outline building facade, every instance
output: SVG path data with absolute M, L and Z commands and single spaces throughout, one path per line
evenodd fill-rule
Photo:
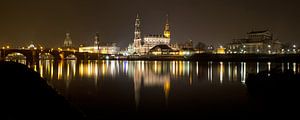
M 110 54 L 114 55 L 115 54 L 119 54 L 120 50 L 120 46 L 119 48 L 116 43 L 105 43 L 100 41 L 100 38 L 98 33 L 97 32 L 94 38 L 94 45 L 92 46 L 80 46 L 79 48 L 79 52 L 97 53 L 104 54 Z
M 281 44 L 278 40 L 274 40 L 273 38 L 273 34 L 268 30 L 263 30 L 265 31 L 254 31 L 248 32 L 246 38 L 239 39 L 235 39 L 226 46 L 226 53 L 229 54 L 245 53 L 250 54 L 276 54 L 281 52 Z
M 135 23 L 134 41 L 132 45 L 128 45 L 133 47 L 131 48 L 128 47 L 128 51 L 131 51 L 132 54 L 144 55 L 149 53 L 150 49 L 158 45 L 170 45 L 170 37 L 171 39 L 170 26 L 168 21 L 168 17 L 167 15 L 166 25 L 165 23 L 163 34 L 159 35 L 145 35 L 143 40 L 142 41 L 141 28 L 141 20 L 139 16 L 138 14 Z M 132 49 L 134 50 L 131 50 Z
M 71 33 L 66 33 L 66 36 L 64 40 L 64 47 L 72 47 L 72 40 L 70 34 Z

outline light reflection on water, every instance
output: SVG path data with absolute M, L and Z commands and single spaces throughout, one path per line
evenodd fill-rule
M 191 91 L 194 92 L 209 93 L 216 90 L 213 86 L 230 86 L 232 85 L 239 86 L 239 90 L 245 90 L 245 86 L 244 84 L 248 73 L 257 73 L 261 71 L 269 71 L 274 68 L 280 68 L 282 72 L 287 69 L 292 69 L 296 73 L 300 73 L 300 64 L 296 63 L 282 63 L 260 62 L 201 62 L 179 61 L 111 61 L 107 60 L 91 61 L 83 61 L 69 60 L 57 62 L 50 60 L 39 61 L 39 70 L 35 70 L 40 72 L 41 76 L 45 78 L 64 95 L 68 98 L 75 101 L 79 104 L 87 104 L 94 99 L 96 103 L 106 98 L 118 98 L 120 103 L 124 98 L 124 96 L 119 98 L 115 94 L 120 96 L 124 95 L 128 95 L 131 97 L 129 101 L 133 102 L 135 107 L 145 104 L 145 94 L 150 94 L 146 91 L 149 90 L 154 93 L 160 92 L 159 95 L 154 94 L 154 96 L 150 95 L 154 100 L 163 99 L 162 105 L 168 105 L 169 101 L 179 97 L 181 99 L 177 94 L 186 89 L 203 87 L 202 91 Z M 81 99 L 87 97 L 88 100 L 84 101 L 76 100 L 77 99 Z M 237 88 L 229 88 L 233 90 Z M 210 86 L 208 88 L 203 86 Z M 79 103 L 81 102 L 88 102 L 86 103 Z M 217 90 L 223 92 L 223 90 Z
M 270 62 L 264 63 L 256 62 L 256 65 L 252 63 L 240 62 L 241 63 L 231 62 L 208 62 L 208 64 L 196 62 L 184 61 L 110 61 L 106 60 L 96 61 L 87 61 L 89 62 L 71 60 L 63 61 L 57 63 L 57 67 L 53 66 L 55 65 L 54 61 L 48 60 L 40 61 L 39 71 L 41 75 L 50 80 L 72 80 L 88 78 L 92 78 L 97 83 L 98 78 L 108 76 L 114 78 L 121 74 L 125 74 L 128 78 L 132 78 L 137 90 L 139 89 L 142 83 L 144 87 L 161 86 L 169 86 L 170 81 L 184 78 L 180 80 L 187 80 L 188 83 L 193 84 L 192 81 L 199 77 L 208 81 L 212 83 L 218 83 L 222 84 L 225 82 L 231 82 L 244 83 L 246 79 L 248 73 L 257 73 L 266 70 L 270 71 L 272 67 L 272 63 Z M 282 65 L 281 67 L 282 71 L 291 67 L 294 72 L 299 72 L 299 64 L 293 63 L 292 64 L 288 63 L 284 67 L 284 63 L 277 63 Z M 54 74 L 53 69 L 57 72 L 57 78 L 53 78 Z M 206 70 L 208 74 L 203 74 Z M 75 74 L 78 72 L 80 74 Z

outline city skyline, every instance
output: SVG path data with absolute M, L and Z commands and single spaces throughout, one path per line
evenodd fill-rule
M 299 8 L 297 8 L 297 1 L 284 1 L 280 0 L 270 1 L 239 1 L 235 0 L 223 1 L 203 1 L 190 0 L 186 1 L 180 0 L 166 0 L 162 1 L 132 0 L 118 1 L 114 0 L 86 1 L 41 1 L 28 1 L 24 2 L 16 1 L 1 1 L 0 9 L 2 18 L 0 24 L 0 45 L 6 45 L 8 44 L 14 46 L 29 45 L 32 40 L 35 43 L 52 47 L 61 47 L 66 33 L 71 33 L 72 40 L 77 47 L 80 44 L 93 45 L 93 37 L 97 31 L 100 35 L 100 39 L 106 42 L 117 42 L 121 48 L 127 47 L 129 43 L 132 43 L 134 36 L 134 24 L 137 12 L 141 17 L 142 35 L 153 33 L 162 33 L 166 14 L 168 14 L 172 33 L 171 42 L 182 42 L 192 40 L 195 42 L 202 42 L 207 44 L 218 45 L 230 42 L 232 39 L 244 37 L 244 33 L 253 30 L 260 30 L 269 29 L 274 33 L 274 37 L 285 43 L 285 42 L 299 44 L 298 35 L 300 34 L 299 25 Z

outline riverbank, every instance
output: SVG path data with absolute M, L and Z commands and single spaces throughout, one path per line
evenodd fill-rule
M 122 57 L 108 58 L 108 60 L 149 60 L 168 61 L 176 60 L 195 61 L 221 61 L 244 62 L 258 61 L 263 62 L 296 62 L 300 61 L 300 54 L 195 54 L 191 56 L 174 56 L 170 55 L 158 56 L 151 56 L 147 55 L 139 56 L 132 56 Z

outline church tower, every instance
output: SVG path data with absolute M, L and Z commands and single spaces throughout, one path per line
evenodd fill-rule
M 71 47 L 72 45 L 72 40 L 70 36 L 70 33 L 66 33 L 66 36 L 64 40 L 64 47 Z
M 99 33 L 96 33 L 95 37 L 94 38 L 94 46 L 99 46 L 100 44 L 100 40 Z
M 134 42 L 133 44 L 134 50 L 136 53 L 140 53 L 141 45 L 142 47 L 141 43 L 142 39 L 141 38 L 141 27 L 140 29 L 141 25 L 141 20 L 138 14 L 137 15 L 135 23 L 135 27 L 134 36 L 135 34 L 134 38 Z
M 166 23 L 164 29 L 164 37 L 169 38 L 170 38 L 171 34 L 170 31 L 170 27 L 168 17 L 168 15 L 166 16 L 167 18 L 166 19 Z

